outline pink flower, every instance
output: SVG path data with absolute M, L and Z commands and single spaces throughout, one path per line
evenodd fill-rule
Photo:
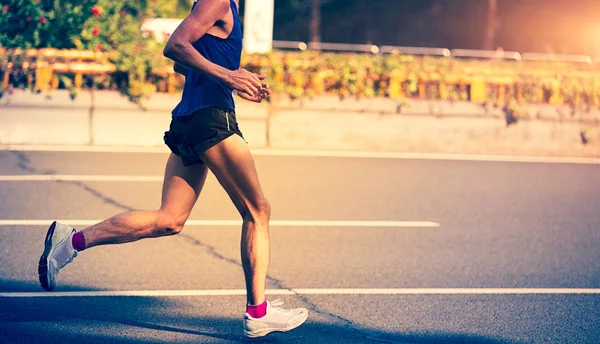
M 139 45 L 135 45 L 134 50 L 136 51 L 140 51 L 141 50 L 141 46 Z
M 102 44 L 98 43 L 96 46 L 96 50 L 99 51 L 101 51 L 103 47 Z
M 92 9 L 92 14 L 96 16 L 101 15 L 103 11 L 102 7 L 95 5 Z
M 9 9 L 9 6 L 8 5 L 4 5 L 3 8 L 3 13 L 7 13 Z
M 41 24 L 45 24 L 46 22 L 46 18 L 43 16 L 42 15 L 39 19 L 39 21 Z
M 92 32 L 93 35 L 96 36 L 100 33 L 100 31 L 98 27 L 94 27 L 93 31 Z

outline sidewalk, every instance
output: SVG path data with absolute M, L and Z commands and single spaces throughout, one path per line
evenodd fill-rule
M 562 121 L 546 119 L 551 116 L 559 118 L 561 109 L 545 106 L 534 108 L 545 120 L 527 120 L 507 128 L 502 115 L 497 108 L 487 114 L 481 105 L 468 103 L 412 102 L 410 107 L 396 113 L 396 103 L 389 99 L 346 100 L 341 102 L 331 97 L 321 97 L 311 101 L 279 103 L 277 107 L 269 109 L 269 104 L 255 104 L 239 100 L 237 107 L 238 119 L 243 133 L 252 148 L 293 149 L 393 152 L 451 153 L 458 154 L 504 154 L 533 156 L 600 157 L 600 124 L 595 124 L 596 113 L 585 114 L 590 123 L 582 124 L 574 117 L 563 114 Z M 178 96 L 159 94 L 148 101 L 148 111 L 143 111 L 137 106 L 114 92 L 96 92 L 94 96 L 95 107 L 91 107 L 91 95 L 84 91 L 73 102 L 66 92 L 55 92 L 51 100 L 45 94 L 33 95 L 29 92 L 21 91 L 0 101 L 0 145 L 82 145 L 144 147 L 163 147 L 163 134 L 168 128 L 171 110 L 178 102 Z M 587 145 L 582 144 L 581 131 L 586 131 Z M 427 113 L 433 108 L 434 115 Z

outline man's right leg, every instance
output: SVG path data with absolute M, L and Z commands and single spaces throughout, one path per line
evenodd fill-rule
M 83 230 L 80 234 L 84 238 L 85 248 L 89 248 L 100 245 L 126 243 L 141 239 L 175 234 L 181 231 L 201 191 L 207 176 L 207 167 L 202 164 L 185 167 L 177 155 L 171 154 L 167 163 L 163 187 L 161 208 L 155 211 L 133 211 L 120 214 Z M 75 234 L 75 230 L 67 225 L 54 223 L 49 229 L 46 238 L 45 247 L 38 266 L 39 279 L 44 289 L 53 290 L 55 286 L 55 279 L 60 269 L 70 262 L 77 254 L 72 244 L 72 239 Z
M 269 228 L 270 206 L 264 195 L 260 186 L 253 158 L 247 145 L 239 135 L 233 135 L 204 152 L 203 159 L 227 192 L 243 219 L 243 223 L 240 247 L 242 264 L 245 276 L 247 293 L 247 310 L 244 316 L 244 334 L 249 337 L 261 337 L 275 331 L 282 332 L 289 331 L 298 327 L 307 319 L 308 310 L 304 308 L 286 309 L 279 307 L 282 303 L 277 301 L 270 302 L 265 300 L 265 292 L 267 272 L 269 263 Z

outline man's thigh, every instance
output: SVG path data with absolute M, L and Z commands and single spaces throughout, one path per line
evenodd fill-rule
M 247 211 L 258 210 L 266 201 L 259 182 L 253 157 L 245 141 L 239 135 L 232 135 L 204 152 L 202 158 L 208 167 L 226 191 L 241 214 L 245 214 Z
M 172 152 L 167 162 L 163 185 L 161 210 L 177 218 L 184 217 L 187 219 L 201 192 L 205 182 L 208 170 L 206 164 L 198 164 L 190 166 L 184 166 L 180 158 Z

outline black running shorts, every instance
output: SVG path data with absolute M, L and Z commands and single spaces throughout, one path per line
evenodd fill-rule
M 175 155 L 180 156 L 185 167 L 186 166 L 203 163 L 201 157 L 203 152 L 232 135 L 236 134 L 243 138 L 243 136 L 239 128 L 234 111 L 211 107 L 200 110 L 190 115 L 172 118 L 169 131 L 165 132 L 164 139 L 165 143 Z

